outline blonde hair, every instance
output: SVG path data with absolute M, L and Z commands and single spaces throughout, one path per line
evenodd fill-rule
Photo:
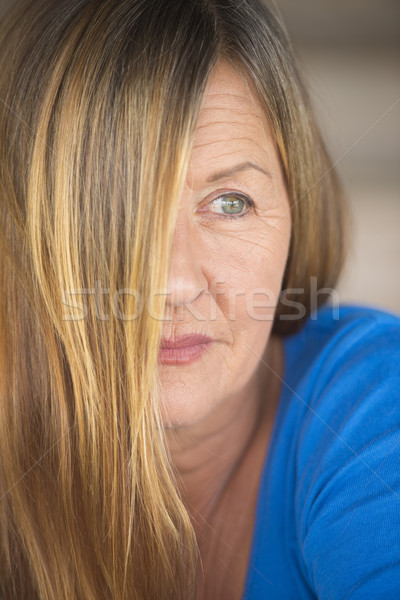
M 137 290 L 141 298 L 155 297 L 157 314 L 163 314 L 165 298 L 154 293 L 164 287 L 178 202 L 184 184 L 194 130 L 208 76 L 220 57 L 244 68 L 254 82 L 276 137 L 291 202 L 293 232 L 283 286 L 305 289 L 296 299 L 309 307 L 309 276 L 315 275 L 322 287 L 334 286 L 344 260 L 345 213 L 338 183 L 319 135 L 284 32 L 273 14 L 258 1 L 212 0 L 122 0 L 118 2 L 79 0 L 31 0 L 18 3 L 0 27 L 0 248 L 0 591 L 9 599 L 186 599 L 195 597 L 198 555 L 196 538 L 165 443 L 159 409 L 157 358 L 161 322 L 142 310 L 135 319 L 102 317 L 92 310 L 83 318 L 65 318 L 65 306 L 72 292 L 93 296 L 95 281 L 104 285 L 109 297 L 117 297 L 123 315 L 137 314 L 137 296 L 118 290 Z M 278 306 L 273 331 L 290 334 L 305 321 L 281 321 L 286 307 Z

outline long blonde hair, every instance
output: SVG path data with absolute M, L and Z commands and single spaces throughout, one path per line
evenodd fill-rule
M 259 2 L 227 0 L 98 0 L 30 0 L 20 2 L 0 25 L 0 590 L 6 599 L 187 599 L 195 597 L 198 555 L 196 539 L 168 453 L 160 416 L 157 359 L 161 322 L 139 307 L 139 299 L 154 299 L 153 312 L 163 315 L 164 297 L 155 293 L 164 287 L 179 197 L 185 180 L 194 129 L 209 73 L 220 57 L 243 66 L 255 84 L 275 134 L 292 206 L 293 233 L 283 286 L 305 289 L 298 297 L 309 310 L 309 275 L 315 275 L 322 287 L 334 286 L 344 260 L 345 214 L 338 183 L 313 120 L 307 97 L 296 71 L 289 43 L 276 17 Z M 281 321 L 286 308 L 277 307 L 274 332 L 290 334 L 304 321 Z M 83 302 L 88 309 L 83 316 L 76 307 Z M 118 319 L 109 307 L 117 303 Z

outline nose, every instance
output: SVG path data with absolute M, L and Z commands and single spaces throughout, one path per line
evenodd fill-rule
M 172 307 L 180 306 L 192 302 L 207 289 L 207 280 L 203 272 L 204 253 L 202 253 L 199 241 L 195 233 L 186 221 L 178 221 L 175 230 L 173 239 L 168 277 L 166 302 L 167 306 Z

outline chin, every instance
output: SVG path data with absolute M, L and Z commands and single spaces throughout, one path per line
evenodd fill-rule
M 201 398 L 195 399 L 192 394 L 188 394 L 182 402 L 179 402 L 176 397 L 172 399 L 164 398 L 161 407 L 162 422 L 165 429 L 176 429 L 192 427 L 204 420 L 212 411 L 214 405 L 206 405 Z

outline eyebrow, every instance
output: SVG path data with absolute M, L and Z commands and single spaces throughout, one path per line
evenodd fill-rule
M 222 179 L 226 178 L 235 174 L 238 172 L 251 169 L 257 170 L 265 175 L 270 178 L 272 177 L 271 173 L 255 163 L 250 161 L 246 161 L 238 164 L 230 168 L 222 170 L 216 172 L 207 179 L 207 183 L 212 183 Z

